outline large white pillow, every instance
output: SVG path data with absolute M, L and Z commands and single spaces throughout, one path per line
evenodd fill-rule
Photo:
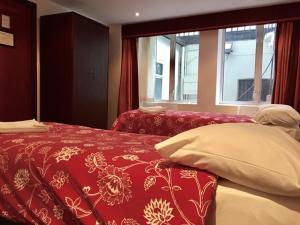
M 266 104 L 268 105 L 263 105 L 259 107 L 258 111 L 254 117 L 254 120 L 258 123 L 262 124 L 271 125 L 290 127 L 299 127 L 300 121 L 300 114 L 294 109 L 291 106 L 278 104 Z
M 300 141 L 300 128 L 298 127 L 290 127 L 276 126 L 272 126 L 275 128 L 279 129 L 283 131 L 289 135 L 293 138 L 297 140 L 299 143 Z
M 300 144 L 286 133 L 279 129 L 272 127 L 258 124 L 242 123 L 228 123 L 224 124 L 217 124 L 205 126 L 184 132 L 154 146 L 162 156 L 174 162 L 197 168 L 204 169 L 238 184 L 244 185 L 258 190 L 274 194 L 289 196 L 300 196 Z

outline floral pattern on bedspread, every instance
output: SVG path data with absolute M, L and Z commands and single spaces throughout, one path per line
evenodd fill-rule
M 166 137 L 158 136 L 132 134 L 101 130 L 77 126 L 49 123 L 50 131 L 46 133 L 6 134 L 0 134 L 0 216 L 27 224 L 80 224 L 95 225 L 99 224 L 116 225 L 133 225 L 192 224 L 199 225 L 204 224 L 208 217 L 216 186 L 216 177 L 210 173 L 174 164 L 161 158 L 152 146 L 157 143 L 166 139 Z
M 231 123 L 252 122 L 251 117 L 244 115 L 231 115 L 218 113 L 204 112 L 199 112 L 177 111 L 169 110 L 165 112 L 159 113 L 146 113 L 139 110 L 131 110 L 133 111 L 124 112 L 117 118 L 112 127 L 112 130 L 117 131 L 133 133 L 146 134 L 158 135 L 167 136 L 173 136 L 185 131 L 195 128 L 207 125 L 214 124 L 227 123 Z

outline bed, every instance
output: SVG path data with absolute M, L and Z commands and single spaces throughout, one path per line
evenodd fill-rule
M 152 146 L 168 137 L 158 136 L 133 134 L 93 129 L 91 128 L 53 123 L 47 123 L 50 128 L 49 132 L 39 133 L 0 134 L 0 209 L 1 217 L 24 224 L 88 224 L 127 225 L 150 224 L 205 224 L 213 201 L 217 180 L 216 176 L 207 172 L 171 163 L 162 159 Z
M 250 225 L 254 224 L 271 225 L 297 225 L 300 220 L 300 197 L 290 197 L 277 195 L 255 190 L 222 178 L 205 171 L 173 163 L 161 157 L 154 149 L 155 144 L 170 139 L 166 136 L 150 135 L 101 130 L 85 127 L 51 123 L 46 123 L 51 129 L 46 133 L 8 134 L 0 134 L 0 210 L 1 216 L 9 220 L 27 224 L 85 224 L 130 225 L 147 224 L 154 225 L 158 224 L 233 225 Z M 242 122 L 250 122 L 246 119 Z
M 229 123 L 233 123 L 252 122 L 252 118 L 246 115 L 232 115 L 220 113 L 204 112 L 178 111 L 172 110 L 168 110 L 164 112 L 154 113 L 147 113 L 138 109 L 122 113 L 116 120 L 113 125 L 112 130 L 117 131 L 133 133 L 147 134 L 167 136 L 173 136 L 180 133 L 194 128 L 212 124 Z

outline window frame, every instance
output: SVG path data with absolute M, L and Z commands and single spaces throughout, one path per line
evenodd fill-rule
M 219 56 L 217 61 L 220 60 L 218 63 L 219 69 L 218 79 L 217 80 L 218 84 L 216 85 L 217 89 L 216 95 L 217 99 L 216 104 L 219 105 L 256 105 L 265 104 L 270 102 L 261 100 L 262 88 L 262 80 L 261 73 L 262 75 L 263 53 L 264 31 L 264 30 L 266 24 L 256 25 L 256 32 L 257 30 L 256 39 L 256 46 L 254 74 L 254 80 L 253 101 L 223 101 L 224 85 L 224 76 L 225 54 L 225 35 L 226 29 L 238 30 L 238 27 L 219 29 L 218 35 L 220 35 L 219 40 Z M 254 25 L 244 26 L 250 28 Z M 275 64 L 273 61 L 273 68 Z M 274 68 L 271 70 L 274 71 Z M 274 73 L 273 75 L 272 77 L 274 77 Z
M 198 98 L 199 100 L 198 91 L 198 84 L 197 87 L 197 93 L 196 95 L 197 99 L 196 101 L 184 100 L 175 100 L 176 93 L 175 80 L 176 56 L 176 52 L 177 44 L 181 46 L 181 43 L 177 42 L 177 34 L 181 34 L 179 33 L 174 33 L 176 34 L 161 35 L 164 37 L 169 39 L 170 41 L 170 63 L 169 84 L 169 99 L 167 100 L 155 100 L 153 101 L 157 103 L 164 102 L 180 104 L 198 104 Z M 200 38 L 199 36 L 199 40 L 198 45 L 199 45 L 198 58 L 198 65 L 197 72 L 198 70 L 197 78 L 199 84 L 199 69 L 200 65 L 199 61 L 200 55 Z M 188 33 L 197 33 L 200 35 L 200 31 L 195 31 L 191 32 L 185 32 Z M 155 78 L 160 78 L 156 73 Z M 156 53 L 157 55 L 157 51 L 156 49 Z M 155 83 L 154 81 L 154 85 L 155 87 Z

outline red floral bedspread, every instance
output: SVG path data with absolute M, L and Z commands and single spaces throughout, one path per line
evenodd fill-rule
M 161 113 L 145 113 L 138 110 L 133 110 L 121 114 L 116 120 L 113 125 L 112 130 L 117 131 L 133 133 L 146 134 L 158 135 L 167 136 L 173 136 L 185 131 L 198 127 L 211 124 L 229 123 L 252 122 L 251 117 L 244 115 L 231 115 L 218 113 L 204 112 L 198 112 L 176 111 L 169 110 L 165 112 Z
M 216 187 L 216 177 L 209 173 L 173 164 L 161 158 L 154 150 L 153 145 L 167 138 L 160 136 L 142 135 L 100 130 L 76 126 L 49 123 L 50 129 L 49 133 L 5 134 L 0 134 L 0 216 L 28 224 L 79 224 L 94 225 L 98 224 L 117 225 L 128 225 L 193 224 L 198 225 L 205 224 Z

